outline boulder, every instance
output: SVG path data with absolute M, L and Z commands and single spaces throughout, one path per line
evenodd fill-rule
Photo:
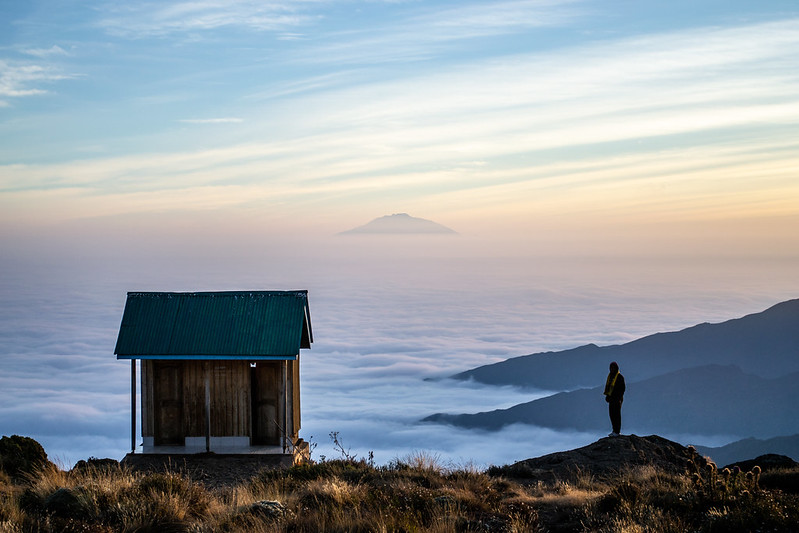
M 264 516 L 274 519 L 279 519 L 285 516 L 288 512 L 288 510 L 281 502 L 272 500 L 263 500 L 254 502 L 250 505 L 244 506 L 240 509 L 240 513 L 245 513 Z

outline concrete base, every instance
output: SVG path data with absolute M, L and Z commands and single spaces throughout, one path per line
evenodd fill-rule
M 262 454 L 255 453 L 243 454 L 189 453 L 170 453 L 142 454 L 127 454 L 121 462 L 122 465 L 140 472 L 175 472 L 186 476 L 211 488 L 233 487 L 248 482 L 261 471 L 290 468 L 295 463 L 295 457 L 291 454 Z

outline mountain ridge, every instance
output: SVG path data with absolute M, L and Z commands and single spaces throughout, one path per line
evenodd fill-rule
M 774 406 L 799 405 L 799 373 L 768 379 L 744 372 L 736 366 L 707 365 L 677 371 L 639 381 L 628 381 L 622 413 L 623 431 L 641 433 L 748 436 L 767 438 L 799 432 L 799 420 L 790 408 L 774 410 Z M 434 413 L 421 421 L 447 424 L 460 427 L 493 431 L 518 423 L 561 430 L 602 431 L 609 429 L 607 409 L 601 386 L 558 393 L 503 409 L 467 414 Z
M 696 446 L 697 450 L 702 454 L 710 457 L 719 465 L 729 464 L 769 454 L 776 454 L 789 457 L 795 461 L 799 461 L 799 434 L 781 436 L 768 439 L 760 439 L 751 437 L 730 443 L 721 447 Z
M 642 379 L 697 365 L 700 361 L 704 364 L 731 364 L 756 375 L 769 378 L 799 371 L 799 298 L 776 304 L 763 311 L 714 324 L 702 323 L 678 331 L 655 333 L 627 343 L 602 347 L 590 344 L 560 351 L 541 352 L 512 358 L 461 372 L 450 377 L 460 380 L 472 379 L 481 383 L 496 385 L 507 385 L 544 390 L 571 390 L 592 386 L 596 379 L 606 373 L 608 363 L 613 360 L 618 361 L 623 373 Z

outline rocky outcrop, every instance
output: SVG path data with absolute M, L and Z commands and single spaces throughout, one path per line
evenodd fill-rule
M 643 437 L 632 435 L 623 435 L 616 437 L 606 437 L 584 447 L 568 451 L 552 453 L 541 457 L 522 460 L 513 464 L 489 469 L 489 474 L 536 481 L 551 482 L 561 480 L 566 481 L 586 474 L 598 478 L 610 477 L 631 467 L 651 465 L 662 471 L 678 474 L 687 472 L 697 467 L 701 468 L 708 462 L 693 449 L 655 435 Z

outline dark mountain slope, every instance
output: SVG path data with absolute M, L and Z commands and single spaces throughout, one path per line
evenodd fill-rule
M 487 384 L 510 385 L 548 390 L 566 390 L 597 385 L 604 381 L 609 361 L 618 361 L 623 374 L 630 380 L 639 380 L 682 369 L 710 364 L 735 365 L 747 372 L 766 378 L 771 378 L 799 371 L 799 298 L 778 304 L 762 312 L 717 324 L 702 324 L 676 332 L 654 334 L 625 344 L 601 347 L 592 344 L 559 352 L 547 352 L 512 358 L 502 362 L 483 366 L 457 374 L 452 378 L 465 380 L 470 379 Z
M 790 457 L 795 460 L 799 460 L 799 434 L 789 436 L 777 437 L 765 440 L 753 438 L 748 438 L 719 447 L 710 447 L 696 446 L 697 450 L 704 455 L 711 457 L 718 465 L 726 465 L 734 462 L 746 460 L 767 454 L 777 454 Z
M 629 384 L 623 407 L 623 433 L 671 433 L 771 437 L 799 432 L 799 420 L 791 406 L 799 404 L 799 373 L 775 379 L 766 379 L 742 372 L 738 367 L 712 365 L 687 369 Z M 557 429 L 571 429 L 585 431 L 609 431 L 607 407 L 602 394 L 603 386 L 557 394 L 504 409 L 473 414 L 437 414 L 427 417 L 424 421 L 450 424 L 462 427 L 495 430 L 514 423 L 521 423 Z

